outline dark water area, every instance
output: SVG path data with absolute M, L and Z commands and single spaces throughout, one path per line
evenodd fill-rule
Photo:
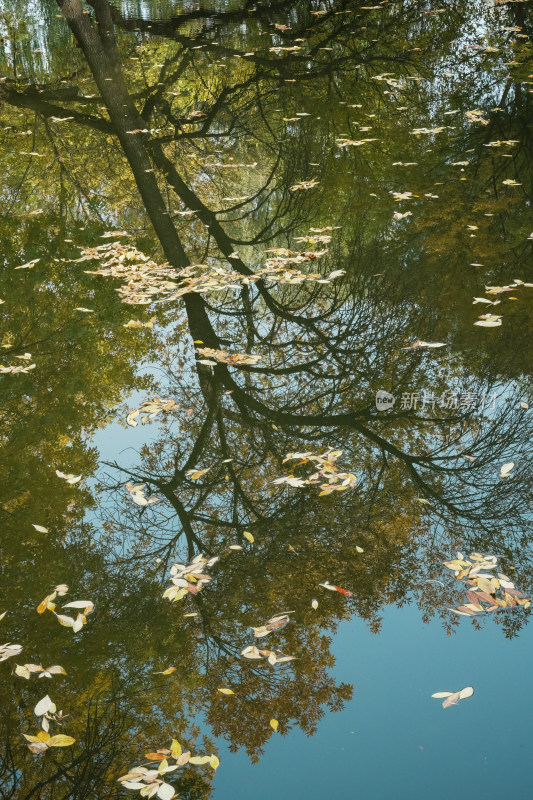
M 0 249 L 0 439 L 3 469 L 1 496 L 0 797 L 41 800 L 111 800 L 135 796 L 188 800 L 283 797 L 447 800 L 465 789 L 531 797 L 533 785 L 527 752 L 531 721 L 532 464 L 533 264 L 533 13 L 528 2 L 281 2 L 215 2 L 0 1 Z

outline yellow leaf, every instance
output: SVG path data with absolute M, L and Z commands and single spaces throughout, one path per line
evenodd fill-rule
M 177 759 L 182 753 L 182 749 L 181 745 L 177 740 L 173 739 L 171 745 L 171 752 L 172 758 Z
M 228 688 L 219 688 L 218 691 L 219 692 L 225 695 L 234 695 L 234 691 Z
M 48 745 L 51 747 L 66 747 L 74 744 L 76 740 L 72 737 L 67 735 L 62 734 L 58 734 L 48 739 Z
M 43 742 L 47 742 L 51 739 L 50 734 L 44 731 L 40 731 L 37 735 L 37 740 Z
M 279 724 L 277 719 L 273 718 L 272 718 L 269 723 L 271 727 L 274 731 L 277 731 L 278 730 L 278 726 Z
M 26 666 L 24 665 L 16 665 L 15 668 L 15 674 L 20 677 L 22 677 L 29 680 L 30 676 L 30 672 Z
M 172 666 L 163 671 L 157 672 L 156 672 L 153 674 L 169 675 L 176 671 L 177 668 L 174 666 Z
M 189 763 L 196 765 L 202 765 L 210 762 L 211 760 L 211 756 L 194 756 L 189 759 Z
M 216 770 L 220 763 L 220 762 L 219 758 L 217 756 L 213 755 L 212 755 L 209 763 L 212 768 Z
M 55 599 L 57 593 L 55 591 L 50 595 L 49 595 L 41 602 L 37 608 L 37 613 L 42 614 L 52 605 L 51 601 Z
M 249 532 L 244 530 L 243 535 L 250 543 L 254 543 L 255 540 L 254 539 L 253 535 Z

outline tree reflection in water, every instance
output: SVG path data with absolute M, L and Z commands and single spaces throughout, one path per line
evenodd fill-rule
M 57 0 L 74 40 L 50 21 L 49 69 L 23 43 L 20 57 L 5 44 L 6 63 L 13 67 L 1 85 L 4 148 L 16 149 L 6 181 L 2 237 L 8 266 L 47 256 L 21 279 L 11 271 L 3 277 L 3 295 L 14 296 L 3 346 L 10 361 L 30 350 L 38 368 L 5 391 L 3 447 L 11 474 L 4 488 L 4 586 L 16 615 L 8 637 L 24 643 L 24 661 L 63 664 L 69 677 L 53 679 L 49 695 L 60 699 L 76 746 L 34 758 L 20 737 L 43 690 L 36 677 L 6 679 L 3 688 L 3 797 L 122 797 L 116 779 L 151 750 L 168 747 L 174 736 L 197 752 L 214 752 L 206 730 L 257 760 L 277 718 L 281 734 L 296 726 L 311 735 L 326 710 L 341 710 L 353 688 L 332 678 L 331 639 L 341 621 L 357 614 L 377 633 L 383 608 L 416 600 L 426 621 L 437 614 L 450 631 L 456 623 L 448 609 L 462 601 L 461 591 L 442 575 L 442 561 L 456 548 L 498 553 L 524 590 L 531 586 L 528 522 L 531 475 L 524 394 L 528 329 L 527 288 L 516 284 L 516 307 L 502 299 L 509 334 L 475 329 L 470 302 L 482 289 L 463 265 L 496 254 L 482 281 L 506 284 L 529 264 L 523 195 L 501 193 L 508 167 L 489 153 L 495 141 L 514 142 L 513 173 L 526 196 L 531 102 L 515 81 L 496 86 L 492 66 L 473 68 L 463 59 L 462 89 L 446 83 L 447 100 L 462 108 L 489 89 L 502 111 L 483 123 L 452 120 L 456 133 L 413 134 L 428 118 L 466 18 L 472 25 L 482 5 L 458 3 L 443 24 L 417 4 L 401 3 L 375 13 L 341 1 L 319 10 L 309 3 L 192 9 L 153 21 L 124 14 L 105 0 Z M 88 475 L 97 470 L 98 456 L 86 438 L 134 388 L 175 403 L 156 417 L 157 432 L 138 448 L 101 465 L 97 485 L 58 486 L 51 467 Z M 147 303 L 119 305 L 112 279 L 91 275 L 114 250 L 135 265 L 143 251 L 172 272 L 173 287 L 161 287 Z M 67 637 L 51 614 L 35 617 L 35 606 L 61 580 L 96 601 L 96 612 L 78 639 Z M 287 453 L 321 454 L 339 449 L 338 469 L 357 475 L 357 487 L 320 497 L 317 485 L 283 486 L 273 481 L 288 473 L 304 480 L 316 469 L 306 457 L 285 461 Z M 205 589 L 172 604 L 161 597 L 172 563 L 201 552 L 220 558 Z M 269 635 L 264 648 L 298 656 L 288 665 L 246 660 L 241 651 L 255 642 L 250 628 L 290 608 L 291 623 Z M 212 769 L 186 766 L 172 782 L 183 799 L 210 796 Z M 94 248 L 104 229 L 119 230 L 100 259 L 80 262 L 76 245 Z M 529 611 L 517 608 L 492 615 L 510 638 L 523 626 Z M 189 275 L 219 276 L 232 273 L 226 290 L 190 291 Z M 468 232 L 471 211 L 492 215 L 475 250 Z M 140 484 L 160 502 L 138 508 L 125 483 Z M 442 52 L 444 61 L 422 62 L 413 41 Z M 518 4 L 505 12 L 527 31 L 530 17 Z M 375 408 L 379 389 L 397 398 L 388 411 Z M 510 457 L 517 464 L 511 479 L 499 479 L 500 465 Z M 325 580 L 352 591 L 350 598 L 318 588 Z M 25 530 L 42 519 L 51 535 L 39 539 Z M 47 174 L 34 171 L 40 154 L 49 158 Z M 156 328 L 125 328 L 134 316 Z M 130 434 L 135 447 L 142 438 L 143 424 Z M 413 346 L 421 337 L 444 348 Z M 134 406 L 129 402 L 118 409 L 122 421 Z M 481 408 L 479 398 L 494 398 L 494 408 Z M 124 277 L 124 300 L 136 287 Z M 151 364 L 150 374 L 137 375 L 141 363 Z M 461 182 L 469 161 L 476 174 Z M 20 576 L 34 575 L 30 592 Z

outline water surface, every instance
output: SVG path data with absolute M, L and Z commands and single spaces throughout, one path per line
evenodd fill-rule
M 3 633 L 1 748 L 2 797 L 47 799 L 152 796 L 185 800 L 284 797 L 446 798 L 474 781 L 479 792 L 532 792 L 528 761 L 531 552 L 532 166 L 532 13 L 527 2 L 289 3 L 17 2 L 0 7 L 2 207 L 1 380 Z M 447 709 L 431 694 L 474 688 Z M 160 773 L 133 772 L 126 787 L 118 779 L 139 767 Z

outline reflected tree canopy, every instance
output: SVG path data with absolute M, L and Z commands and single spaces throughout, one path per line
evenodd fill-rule
M 340 711 L 354 689 L 332 677 L 331 640 L 341 621 L 357 614 L 377 633 L 386 606 L 416 603 L 425 622 L 435 616 L 452 633 L 463 586 L 443 575 L 442 562 L 459 550 L 494 554 L 522 591 L 531 589 L 529 421 L 531 282 L 531 9 L 525 4 L 454 3 L 444 10 L 406 0 L 365 7 L 355 2 L 241 3 L 158 5 L 152 17 L 142 4 L 43 0 L 2 6 L 1 149 L 5 176 L 2 191 L 2 448 L 8 468 L 2 491 L 5 639 L 24 648 L 4 665 L 1 770 L 5 798 L 124 797 L 118 777 L 175 738 L 194 753 L 215 753 L 217 736 L 257 761 L 277 719 L 282 735 L 297 726 L 310 736 L 327 710 Z M 66 716 L 61 730 L 77 739 L 73 746 L 33 755 L 20 733 L 34 734 L 43 686 Z M 172 566 L 201 554 L 218 558 L 202 591 L 189 590 L 176 603 L 163 596 Z M 97 607 L 79 634 L 59 625 L 52 608 L 37 616 L 37 604 L 63 582 L 71 588 L 56 604 L 89 597 Z M 168 778 L 182 800 L 210 797 L 214 769 L 194 762 Z M 512 638 L 529 619 L 527 606 L 473 618 L 472 625 L 497 624 Z M 15 663 L 60 664 L 67 672 L 49 680 L 8 673 Z M 249 629 L 290 610 L 290 623 L 261 642 Z M 243 658 L 242 650 L 255 644 L 293 662 Z M 94 443 L 108 425 L 121 445 L 102 456 Z M 83 477 L 75 486 L 56 476 L 56 470 Z M 345 588 L 348 594 L 324 592 L 323 583 Z M 510 477 L 499 477 L 505 462 L 514 462 Z M 381 391 L 389 408 L 375 403 Z

